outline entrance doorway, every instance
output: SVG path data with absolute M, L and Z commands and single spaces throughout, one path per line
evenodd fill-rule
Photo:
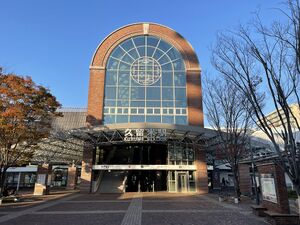
M 153 170 L 133 170 L 128 172 L 128 174 L 126 184 L 126 192 L 149 192 L 166 191 L 167 189 L 167 172 L 165 171 Z
M 177 188 L 178 192 L 187 192 L 188 190 L 188 180 L 187 173 L 178 173 L 178 179 L 177 177 L 178 183 L 177 181 L 178 186 Z

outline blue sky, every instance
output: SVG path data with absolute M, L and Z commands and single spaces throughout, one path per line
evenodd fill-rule
M 260 8 L 263 20 L 267 23 L 279 15 L 274 8 L 280 6 L 281 0 L 185 0 L 151 0 L 145 1 L 139 0 L 96 0 L 92 1 L 68 0 L 18 0 L 0 0 L 1 17 L 0 22 L 1 31 L 0 40 L 0 65 L 4 67 L 7 72 L 14 72 L 18 74 L 31 76 L 35 82 L 48 87 L 64 107 L 86 107 L 87 102 L 90 60 L 98 44 L 110 33 L 116 29 L 127 24 L 138 22 L 153 22 L 163 24 L 176 30 L 192 44 L 199 58 L 202 69 L 210 74 L 215 74 L 210 64 L 210 46 L 215 42 L 216 32 L 236 27 L 240 23 L 245 23 L 251 19 L 254 11 Z

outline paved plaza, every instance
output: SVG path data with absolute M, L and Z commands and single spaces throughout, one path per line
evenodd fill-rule
M 43 201 L 39 203 L 23 206 L 1 206 L 0 211 L 0 225 L 4 224 L 11 225 L 56 225 L 64 224 L 77 225 L 94 225 L 98 224 L 109 225 L 137 225 L 141 224 L 146 225 L 211 225 L 215 224 L 222 225 L 263 225 L 267 224 L 264 220 L 253 215 L 248 205 L 236 205 L 228 203 L 218 202 L 216 196 L 212 195 L 182 195 L 166 193 L 146 193 L 142 194 L 134 193 L 128 193 L 123 195 L 111 194 L 105 194 L 99 195 L 91 194 L 89 195 L 77 193 L 49 200 Z

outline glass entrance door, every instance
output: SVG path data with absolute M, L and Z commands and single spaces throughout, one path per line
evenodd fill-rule
M 177 185 L 178 183 L 177 190 L 179 192 L 186 192 L 188 191 L 187 180 L 187 174 L 185 173 L 178 173 L 178 177 L 177 181 L 178 179 Z

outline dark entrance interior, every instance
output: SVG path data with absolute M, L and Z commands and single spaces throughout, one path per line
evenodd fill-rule
M 140 164 L 148 165 L 161 164 L 166 164 L 167 158 L 167 145 L 155 144 L 144 144 L 142 145 L 118 145 L 101 148 L 96 151 L 95 164 L 121 165 Z
M 162 191 L 166 191 L 167 189 L 167 173 L 166 171 L 154 170 L 131 170 L 133 171 L 129 171 L 126 184 L 126 192 L 139 192 L 137 191 L 143 192 Z
M 118 165 L 167 165 L 167 145 L 159 144 L 131 144 L 129 145 L 121 145 L 109 146 L 96 150 L 95 164 Z M 135 192 L 139 191 L 144 192 L 151 191 L 152 193 L 154 187 L 154 191 L 167 191 L 167 172 L 162 170 L 128 170 L 126 174 L 127 177 L 126 182 L 126 192 Z

